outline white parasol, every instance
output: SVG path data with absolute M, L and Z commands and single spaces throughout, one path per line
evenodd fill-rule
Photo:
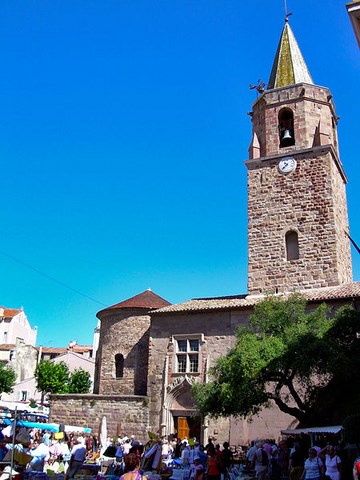
M 100 451 L 102 456 L 107 446 L 107 423 L 106 416 L 103 416 L 101 421 L 100 428 L 99 438 L 101 447 Z

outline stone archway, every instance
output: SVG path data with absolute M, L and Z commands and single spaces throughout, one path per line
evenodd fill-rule
M 172 383 L 168 385 L 164 402 L 162 416 L 161 433 L 166 436 L 179 431 L 181 427 L 183 436 L 200 438 L 202 433 L 202 425 L 200 413 L 196 409 L 194 399 L 191 392 L 191 388 L 196 379 L 186 375 L 177 377 Z M 186 428 L 188 428 L 187 434 L 185 435 Z

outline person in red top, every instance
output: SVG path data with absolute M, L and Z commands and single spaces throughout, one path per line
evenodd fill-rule
M 220 480 L 221 477 L 222 463 L 220 458 L 216 451 L 214 446 L 209 446 L 207 450 L 208 456 L 208 460 L 207 479 L 210 480 Z

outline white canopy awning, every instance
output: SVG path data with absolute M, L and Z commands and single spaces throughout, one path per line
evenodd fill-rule
M 324 434 L 329 433 L 334 434 L 338 433 L 342 430 L 342 426 L 324 426 L 322 427 L 312 427 L 306 428 L 292 429 L 282 430 L 281 433 L 283 435 L 290 435 L 311 434 Z

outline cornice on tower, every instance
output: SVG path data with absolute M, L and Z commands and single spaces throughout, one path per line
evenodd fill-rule
M 268 89 L 278 88 L 303 83 L 313 84 L 314 83 L 294 35 L 286 18 L 286 22 L 282 32 L 268 84 Z

